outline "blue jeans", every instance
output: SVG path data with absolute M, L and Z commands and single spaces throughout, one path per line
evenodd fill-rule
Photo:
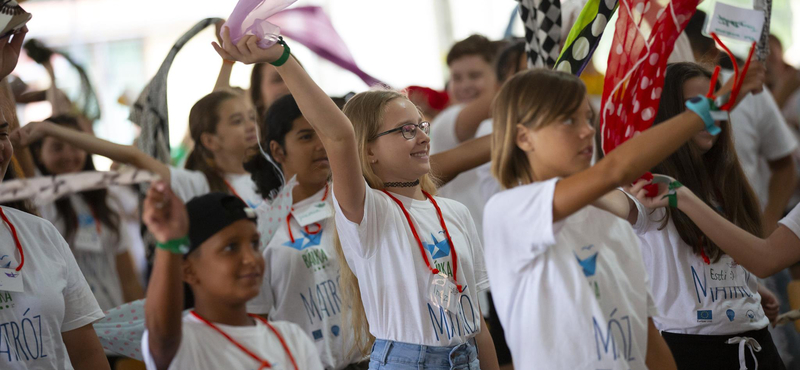
M 372 348 L 368 370 L 480 370 L 477 348 L 473 338 L 466 343 L 451 347 L 427 346 L 377 339 Z

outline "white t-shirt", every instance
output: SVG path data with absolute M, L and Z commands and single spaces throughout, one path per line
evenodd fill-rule
M 80 328 L 104 317 L 68 246 L 54 226 L 45 220 L 8 207 L 1 207 L 15 228 L 22 247 L 25 261 L 21 270 L 25 293 L 0 291 L 0 368 L 13 370 L 34 369 L 73 369 L 61 333 Z M 20 257 L 9 228 L 4 222 L 0 220 L 0 273 L 15 273 L 14 269 L 19 265 Z
M 225 369 L 258 370 L 260 364 L 218 332 L 190 314 L 183 317 L 182 334 L 180 346 L 168 369 L 173 370 L 191 369 L 196 370 L 214 370 Z M 256 355 L 271 363 L 272 369 L 287 370 L 294 370 L 293 365 L 280 340 L 271 329 L 258 319 L 255 326 L 234 326 L 214 324 L 221 330 Z M 280 334 L 288 347 L 300 370 L 323 370 L 316 349 L 310 339 L 297 325 L 287 322 L 269 322 Z M 142 340 L 142 354 L 148 370 L 157 369 L 149 350 L 148 330 L 145 330 Z
M 450 312 L 429 303 L 428 294 L 431 271 L 425 264 L 418 245 L 398 204 L 381 191 L 367 187 L 365 198 L 363 219 L 357 224 L 346 219 L 334 195 L 336 224 L 347 263 L 358 279 L 361 296 L 371 332 L 376 338 L 429 346 L 452 346 L 464 343 L 481 331 L 481 314 L 477 297 L 479 292 L 489 288 L 480 240 L 469 212 L 462 204 L 446 198 L 434 197 L 440 208 L 458 257 L 457 279 L 464 292 L 458 295 L 459 312 Z M 416 228 L 432 267 L 452 276 L 452 259 L 450 248 L 433 205 L 429 200 L 421 201 L 393 194 L 406 208 Z
M 348 332 L 348 327 L 342 325 L 342 317 L 347 314 L 347 303 L 342 301 L 342 294 L 339 284 L 339 268 L 338 259 L 333 242 L 333 221 L 332 217 L 319 222 L 320 228 L 314 224 L 308 225 L 308 233 L 293 216 L 291 222 L 291 230 L 294 242 L 290 238 L 286 222 L 282 223 L 263 252 L 266 263 L 266 271 L 260 294 L 247 303 L 248 312 L 256 314 L 267 314 L 271 320 L 287 321 L 298 325 L 315 343 L 325 369 L 341 369 L 362 359 L 358 351 L 350 351 L 354 346 L 354 333 Z M 327 191 L 323 189 L 314 195 L 293 205 L 295 214 L 301 214 L 311 207 L 317 207 Z M 331 198 L 327 195 L 326 204 L 333 210 Z
M 785 217 L 778 222 L 782 224 L 788 228 L 796 235 L 800 238 L 800 205 L 793 207 L 791 212 Z
M 485 202 L 483 197 L 476 168 L 462 173 L 446 184 L 438 189 L 439 196 L 454 200 L 465 205 L 471 214 L 478 231 L 478 236 L 482 235 L 482 218 Z M 431 124 L 430 154 L 435 154 L 452 149 L 461 144 L 458 140 L 455 133 L 455 126 L 458 115 L 465 105 L 454 105 L 440 113 Z
M 486 241 L 486 259 L 494 302 L 515 364 L 519 368 L 528 368 L 534 364 L 543 369 L 645 369 L 648 332 L 648 317 L 657 314 L 647 286 L 647 276 L 635 237 L 628 223 L 602 210 L 589 206 L 558 222 L 553 223 L 553 199 L 557 178 L 500 192 L 487 203 L 484 216 L 484 233 Z
M 170 167 L 170 185 L 172 189 L 179 198 L 185 202 L 187 202 L 193 198 L 199 196 L 204 195 L 210 192 L 210 186 L 206 177 L 202 172 L 172 167 Z M 256 192 L 256 184 L 252 181 L 250 173 L 244 174 L 227 174 L 223 177 L 236 192 L 238 196 L 252 208 L 256 208 L 263 202 L 263 198 Z
M 798 144 L 782 115 L 774 99 L 768 90 L 764 88 L 763 92 L 755 95 L 749 94 L 741 101 L 731 113 L 731 124 L 737 155 L 743 170 L 748 180 L 761 203 L 762 207 L 767 206 L 771 173 L 768 161 L 776 160 L 789 155 L 797 148 Z M 726 80 L 731 75 L 727 73 Z
M 761 308 L 757 277 L 739 265 L 728 255 L 724 254 L 719 261 L 706 264 L 701 256 L 694 254 L 692 247 L 683 242 L 671 218 L 666 228 L 659 230 L 666 213 L 664 208 L 649 210 L 634 199 L 639 213 L 634 229 L 640 238 L 643 258 L 651 279 L 651 290 L 654 295 L 660 314 L 653 317 L 654 323 L 659 330 L 673 333 L 703 335 L 727 335 L 765 328 L 769 322 Z
M 491 162 L 478 166 L 475 170 L 478 180 L 478 184 L 484 205 L 493 195 L 502 191 L 502 187 L 496 178 L 495 179 L 491 172 Z M 476 133 L 476 137 L 481 137 L 492 134 L 493 130 L 493 120 L 490 118 L 482 121 Z
M 94 218 L 90 208 L 83 198 L 77 194 L 73 194 L 68 196 L 78 218 L 79 227 L 70 248 L 78 265 L 102 310 L 106 310 L 122 305 L 124 301 L 122 287 L 116 264 L 116 257 L 129 250 L 130 240 L 124 220 L 120 214 L 120 225 L 117 238 L 105 225 L 101 224 L 99 234 L 97 227 L 99 221 Z M 51 222 L 58 230 L 66 238 L 66 227 L 64 218 L 58 214 L 55 203 L 50 203 L 38 208 L 42 217 Z M 109 199 L 107 203 L 111 210 L 119 215 L 119 208 L 113 200 Z

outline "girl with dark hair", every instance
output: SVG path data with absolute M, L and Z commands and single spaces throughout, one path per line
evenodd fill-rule
M 129 249 L 132 243 L 120 218 L 121 206 L 119 201 L 109 194 L 108 189 L 99 189 L 75 194 L 59 199 L 52 203 L 39 207 L 40 214 L 56 226 L 69 245 L 101 308 L 106 310 L 143 297 L 143 290 L 138 282 Z M 95 170 L 91 156 L 86 152 L 52 137 L 46 137 L 31 144 L 30 147 L 36 167 L 41 174 L 46 176 Z M 76 119 L 70 116 L 63 115 L 49 118 L 49 122 L 64 128 L 80 131 L 79 124 Z
M 198 101 L 191 109 L 189 119 L 189 130 L 195 145 L 187 160 L 186 169 L 181 169 L 169 166 L 147 155 L 135 147 L 116 144 L 95 137 L 91 135 L 62 127 L 46 121 L 28 124 L 15 133 L 24 145 L 49 135 L 88 152 L 105 156 L 115 161 L 132 165 L 140 169 L 148 170 L 157 174 L 168 183 L 180 198 L 186 201 L 196 196 L 213 191 L 230 193 L 239 197 L 251 207 L 256 208 L 264 199 L 255 192 L 255 187 L 243 165 L 257 143 L 256 114 L 245 97 L 228 91 L 218 91 L 207 95 Z
M 253 66 L 250 81 L 250 98 L 260 118 L 264 117 L 268 108 L 273 102 L 282 96 L 289 94 L 288 88 L 274 66 L 267 63 L 258 63 Z
M 658 313 L 652 318 L 672 351 L 679 369 L 705 369 L 754 368 L 784 369 L 783 364 L 766 326 L 777 316 L 777 301 L 773 295 L 759 286 L 758 280 L 744 267 L 720 249 L 687 215 L 672 208 L 648 209 L 657 198 L 647 198 L 642 187 L 650 181 L 640 181 L 630 190 L 632 197 L 619 191 L 610 193 L 603 201 L 612 212 L 629 220 L 640 239 L 642 251 Z M 698 133 L 650 171 L 676 179 L 667 189 L 684 186 L 695 193 L 702 202 L 714 208 L 719 214 L 750 233 L 761 236 L 762 227 L 759 205 L 738 161 L 733 145 L 730 121 L 717 122 L 722 132 L 715 136 L 705 132 Z M 711 73 L 695 63 L 677 63 L 667 66 L 662 96 L 655 120 L 655 128 L 686 111 L 687 99 L 704 94 L 710 89 Z M 746 356 L 745 347 L 751 348 Z

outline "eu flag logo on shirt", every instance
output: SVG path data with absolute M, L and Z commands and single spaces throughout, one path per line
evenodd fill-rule
M 434 234 L 431 234 L 433 244 L 422 242 L 431 255 L 432 258 L 435 259 L 441 258 L 449 256 L 450 252 L 450 245 L 446 237 L 442 241 L 438 241 Z

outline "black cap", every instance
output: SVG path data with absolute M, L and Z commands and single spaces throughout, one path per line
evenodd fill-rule
M 186 204 L 189 220 L 189 231 L 190 249 L 187 254 L 195 250 L 204 242 L 218 232 L 228 226 L 242 219 L 246 219 L 256 223 L 256 215 L 254 210 L 249 207 L 239 198 L 229 194 L 217 192 L 212 192 L 192 199 Z

